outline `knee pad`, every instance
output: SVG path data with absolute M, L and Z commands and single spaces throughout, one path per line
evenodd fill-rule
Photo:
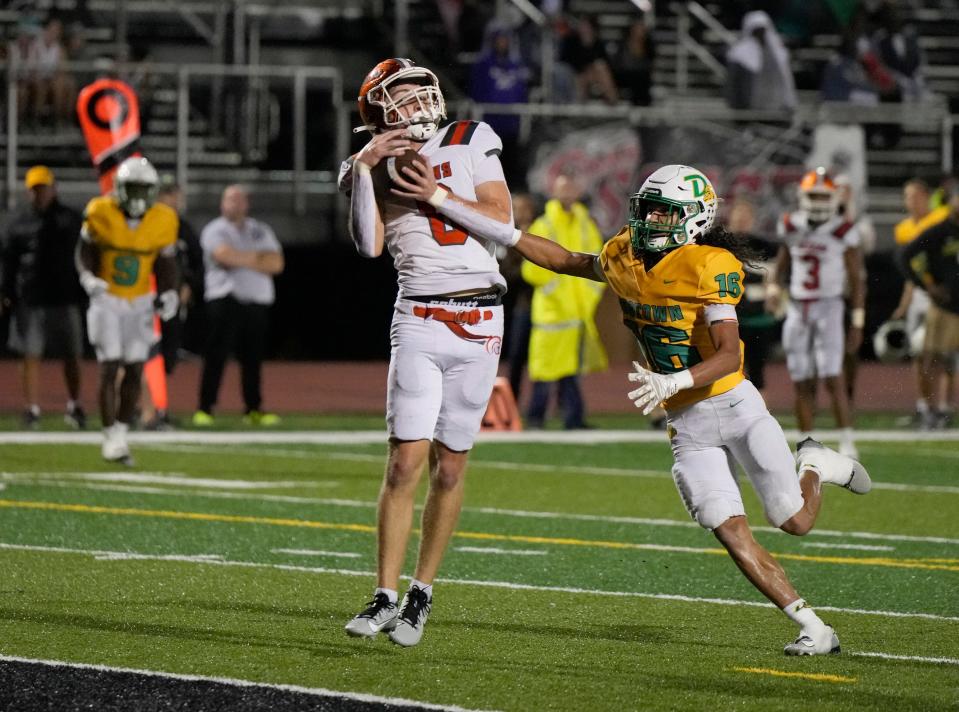
M 711 531 L 718 527 L 731 517 L 743 515 L 744 513 L 741 509 L 725 499 L 718 497 L 709 497 L 698 506 L 695 517 L 697 522 L 704 528 Z

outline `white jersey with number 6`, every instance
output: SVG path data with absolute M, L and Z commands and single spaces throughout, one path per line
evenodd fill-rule
M 844 288 L 846 275 L 844 255 L 847 249 L 860 246 L 860 237 L 854 225 L 839 215 L 819 225 L 810 225 L 805 211 L 798 211 L 785 214 L 778 224 L 779 235 L 790 251 L 790 273 L 789 296 L 795 300 L 814 300 L 842 296 Z
M 396 197 L 387 191 L 376 196 L 384 224 L 384 241 L 398 274 L 399 297 L 439 294 L 499 287 L 505 292 L 505 280 L 500 274 L 493 244 L 469 234 L 426 203 Z M 501 140 L 487 123 L 472 121 L 458 121 L 445 126 L 417 150 L 422 155 L 428 157 L 438 184 L 461 198 L 476 201 L 476 186 L 491 181 L 506 182 L 499 158 L 502 148 Z M 351 162 L 345 162 L 340 175 L 341 190 L 348 189 L 351 176 L 346 174 L 351 168 Z

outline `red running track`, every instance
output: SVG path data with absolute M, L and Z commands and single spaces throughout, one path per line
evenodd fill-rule
M 282 413 L 383 413 L 387 367 L 386 362 L 270 362 L 265 364 L 263 376 L 264 409 Z M 863 363 L 860 367 L 857 388 L 856 409 L 865 412 L 910 412 L 915 402 L 915 386 L 910 364 Z M 625 394 L 634 387 L 625 378 L 630 365 L 613 365 L 606 373 L 587 375 L 583 380 L 588 413 L 627 413 L 636 411 Z M 200 368 L 198 361 L 180 364 L 170 380 L 170 405 L 175 413 L 190 413 L 196 408 Z M 767 386 L 765 396 L 770 409 L 776 412 L 790 412 L 792 407 L 792 386 L 783 363 L 769 365 L 766 374 Z M 66 398 L 60 365 L 49 360 L 43 364 L 41 374 L 41 408 L 48 413 L 62 410 Z M 19 413 L 24 405 L 16 360 L 2 360 L 0 364 L 0 412 Z M 232 362 L 227 368 L 221 390 L 218 412 L 242 412 L 238 366 Z M 83 364 L 83 402 L 89 412 L 96 410 L 97 363 L 90 361 Z M 825 394 L 820 391 L 820 405 L 826 407 Z

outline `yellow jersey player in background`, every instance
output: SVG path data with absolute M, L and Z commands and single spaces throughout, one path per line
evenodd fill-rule
M 743 351 L 735 308 L 742 294 L 742 260 L 748 258 L 745 239 L 713 226 L 718 200 L 712 185 L 702 172 L 689 166 L 669 165 L 656 170 L 630 199 L 630 224 L 607 242 L 599 255 L 570 252 L 556 243 L 527 233 L 514 235 L 515 247 L 526 259 L 553 271 L 606 282 L 620 299 L 625 324 L 634 332 L 649 368 L 637 364 L 628 379 L 640 385 L 628 395 L 646 415 L 662 402 L 667 414 L 669 439 L 674 456 L 673 476 L 683 502 L 692 518 L 718 538 L 747 579 L 801 628 L 798 638 L 784 648 L 787 655 L 810 655 L 840 652 L 838 637 L 799 596 L 779 563 L 755 540 L 748 525 L 734 469 L 736 461 L 745 470 L 763 504 L 767 520 L 788 534 L 803 535 L 812 528 L 821 506 L 821 482 L 833 483 L 864 494 L 872 485 L 863 465 L 808 438 L 798 446 L 798 469 L 781 428 L 768 411 L 759 392 L 742 374 Z
M 87 204 L 77 255 L 80 282 L 90 298 L 87 320 L 88 334 L 100 365 L 99 402 L 104 433 L 102 455 L 107 460 L 132 464 L 126 435 L 140 396 L 142 369 L 151 345 L 157 339 L 152 326 L 154 309 L 164 321 L 172 318 L 178 311 L 174 250 L 178 228 L 178 216 L 172 208 L 156 201 L 159 182 L 157 172 L 145 157 L 131 157 L 120 164 L 115 179 L 114 194 L 94 198 Z M 153 293 L 150 278 L 155 272 L 158 296 Z M 117 399 L 117 381 L 121 365 L 124 369 Z

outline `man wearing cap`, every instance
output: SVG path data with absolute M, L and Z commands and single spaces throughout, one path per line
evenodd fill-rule
M 905 246 L 901 255 L 900 265 L 907 279 L 926 291 L 931 301 L 925 317 L 925 336 L 921 354 L 922 364 L 921 371 L 927 379 L 921 394 L 926 400 L 924 411 L 932 416 L 922 425 L 926 430 L 947 426 L 946 418 L 936 411 L 934 383 L 959 353 L 959 183 L 950 189 L 948 205 L 948 217 L 922 232 L 917 238 Z M 948 394 L 943 394 L 941 401 L 948 402 Z
M 82 354 L 81 304 L 83 296 L 74 264 L 74 253 L 82 221 L 80 213 L 58 201 L 54 175 L 47 166 L 37 165 L 28 170 L 25 181 L 28 201 L 13 213 L 3 231 L 0 279 L 0 312 L 10 310 L 12 315 L 8 347 L 23 356 L 22 378 L 25 400 L 24 425 L 31 428 L 38 427 L 40 420 L 39 393 L 39 363 L 45 352 L 54 353 L 62 358 L 68 395 L 65 417 L 66 422 L 76 428 L 85 428 L 86 417 L 80 403 L 80 358 Z

